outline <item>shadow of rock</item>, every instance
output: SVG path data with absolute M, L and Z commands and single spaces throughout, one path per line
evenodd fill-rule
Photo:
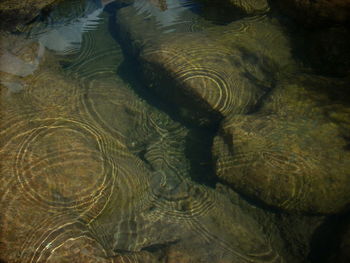
M 264 14 L 268 12 L 270 8 L 267 0 L 263 0 L 253 1 L 238 1 L 234 0 L 214 1 L 216 2 L 205 0 L 195 0 L 201 4 L 199 7 L 200 15 L 206 19 L 216 24 L 227 24 L 231 22 L 242 18 L 242 17 L 258 15 Z

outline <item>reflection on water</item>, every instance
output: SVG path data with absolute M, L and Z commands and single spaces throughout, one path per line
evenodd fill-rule
M 316 75 L 293 55 L 293 42 L 282 24 L 272 16 L 267 1 L 232 1 L 233 8 L 240 14 L 235 20 L 223 23 L 208 18 L 203 1 L 161 0 L 79 1 L 64 1 L 47 15 L 43 15 L 16 34 L 1 33 L 1 114 L 0 259 L 6 262 L 286 262 L 309 262 L 312 245 L 313 231 L 326 220 L 323 215 L 344 212 L 349 205 L 350 195 L 349 110 L 346 80 Z M 329 86 L 337 87 L 330 91 Z

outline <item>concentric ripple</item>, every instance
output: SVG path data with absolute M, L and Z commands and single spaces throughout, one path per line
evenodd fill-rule
M 116 220 L 115 224 L 126 217 L 128 211 L 135 208 L 135 201 L 142 204 L 142 193 L 147 185 L 147 181 L 141 163 L 99 128 L 89 123 L 71 119 L 57 118 L 32 120 L 32 128 L 12 139 L 12 143 L 6 146 L 1 153 L 7 152 L 16 153 L 14 162 L 4 160 L 4 176 L 11 180 L 12 173 L 16 178 L 16 183 L 4 185 L 11 188 L 2 197 L 2 204 L 3 217 L 1 221 L 2 242 L 7 248 L 5 258 L 10 259 L 15 251 L 22 251 L 20 258 L 22 262 L 37 262 L 75 256 L 77 260 L 87 256 L 103 262 L 107 262 L 106 256 L 114 255 L 109 248 L 108 240 L 113 236 L 112 227 L 107 223 L 108 229 L 104 228 L 103 215 L 107 215 L 108 222 L 111 220 L 109 210 Z M 75 240 L 83 240 L 81 246 L 88 246 L 83 254 L 73 251 L 64 250 L 64 246 L 77 246 Z M 89 245 L 92 241 L 96 245 Z
M 97 31 L 84 32 L 80 52 L 62 59 L 63 71 L 57 66 L 44 68 L 26 80 L 29 85 L 19 94 L 11 95 L 6 104 L 9 108 L 5 116 L 5 136 L 1 138 L 1 152 L 4 176 L 1 180 L 1 197 L 0 240 L 2 257 L 9 261 L 32 262 L 138 262 L 142 260 L 149 262 L 157 260 L 149 251 L 160 246 L 192 240 L 197 244 L 209 247 L 218 263 L 221 257 L 239 262 L 283 262 L 255 221 L 237 206 L 232 206 L 229 199 L 210 188 L 190 181 L 190 164 L 185 156 L 186 142 L 189 130 L 140 98 L 116 74 L 123 57 L 119 46 L 106 37 L 107 23 L 102 23 Z M 186 50 L 169 45 L 170 52 L 163 58 L 167 67 L 181 84 L 191 87 L 223 115 L 243 111 L 255 98 L 255 93 L 238 78 L 243 71 L 232 69 L 240 63 L 239 54 L 223 48 L 216 50 L 216 42 L 208 41 L 209 46 L 202 50 L 197 47 Z M 155 53 L 158 58 L 168 51 L 165 47 L 163 52 Z M 278 162 L 277 158 L 270 158 L 272 164 Z M 223 62 L 223 67 L 218 66 L 218 60 Z M 248 96 L 243 95 L 247 88 Z
M 172 217 L 174 220 L 178 220 L 182 219 L 191 220 L 194 218 L 207 213 L 211 209 L 215 202 L 215 198 L 208 193 L 205 189 L 200 186 L 190 182 L 188 178 L 181 177 L 181 176 L 170 170 L 165 171 L 158 171 L 153 174 L 151 181 L 151 188 L 152 193 L 149 197 L 149 204 L 158 208 L 157 210 L 160 214 Z
M 223 196 L 214 192 L 210 189 L 196 184 L 169 171 L 158 171 L 153 173 L 151 181 L 151 194 L 148 198 L 150 207 L 147 213 L 145 211 L 143 219 L 146 222 L 154 221 L 158 225 L 157 229 L 162 232 L 162 224 L 167 228 L 172 229 L 173 226 L 178 229 L 173 236 L 175 238 L 181 238 L 186 232 L 195 234 L 195 239 L 202 240 L 197 242 L 203 242 L 203 244 L 211 244 L 212 253 L 217 250 L 226 252 L 230 260 L 236 259 L 245 262 L 284 262 L 280 255 L 272 248 L 269 240 L 264 238 L 255 222 L 241 212 L 239 207 L 233 207 L 226 204 L 228 200 Z M 151 226 L 145 229 L 151 231 Z M 243 241 L 246 237 L 249 241 Z M 219 216 L 221 220 L 217 221 Z
M 82 91 L 77 82 L 63 75 L 58 74 L 53 71 L 43 69 L 38 72 L 38 73 L 33 76 L 27 78 L 25 82 L 26 84 L 24 89 L 23 98 L 25 102 L 33 107 L 33 111 L 40 112 L 44 115 L 49 116 L 56 116 L 59 114 L 66 115 L 73 112 L 76 112 L 81 103 Z
M 101 192 L 104 192 L 110 183 L 111 175 L 111 168 L 107 168 L 106 164 L 103 157 L 102 138 L 94 130 L 87 126 L 80 125 L 72 121 L 66 121 L 54 120 L 48 125 L 41 125 L 28 134 L 23 139 L 19 147 L 15 165 L 15 170 L 18 180 L 23 188 L 23 192 L 27 194 L 37 202 L 45 204 L 54 207 L 61 207 L 70 208 L 90 205 L 91 203 L 95 203 L 100 197 Z M 86 186 L 81 189 L 81 185 Z
M 344 159 L 348 154 L 343 150 L 344 140 L 338 137 L 338 132 L 334 125 L 300 118 L 296 120 L 285 120 L 276 115 L 253 115 L 245 117 L 235 117 L 228 119 L 224 125 L 222 134 L 215 139 L 213 152 L 218 158 L 216 165 L 216 169 L 218 176 L 230 183 L 238 190 L 246 194 L 263 201 L 270 205 L 291 211 L 324 212 L 339 209 L 345 205 L 348 194 L 346 187 L 348 179 L 344 167 L 349 167 L 350 163 Z M 330 137 L 334 138 L 332 144 L 328 143 Z M 337 187 L 338 191 L 334 192 L 332 187 Z M 329 169 L 331 163 L 335 168 Z M 327 145 L 327 150 L 323 149 Z M 330 177 L 334 179 L 328 181 Z
M 144 73 L 152 78 L 153 75 L 151 70 L 156 67 L 160 67 L 164 70 L 163 74 L 167 74 L 171 76 L 172 80 L 179 85 L 179 89 L 185 96 L 194 98 L 194 102 L 199 103 L 205 103 L 209 104 L 211 110 L 218 112 L 223 116 L 235 113 L 244 113 L 251 109 L 257 102 L 262 93 L 256 85 L 245 77 L 245 72 L 244 63 L 239 53 L 225 48 L 221 48 L 215 42 L 209 41 L 205 38 L 200 41 L 192 37 L 188 37 L 188 40 L 181 40 L 192 44 L 183 46 L 174 39 L 168 40 L 156 48 L 151 47 L 145 50 L 142 54 L 142 59 L 151 66 L 144 68 L 148 71 Z M 193 48 L 200 45 L 204 48 Z M 176 102 L 181 105 L 181 100 Z

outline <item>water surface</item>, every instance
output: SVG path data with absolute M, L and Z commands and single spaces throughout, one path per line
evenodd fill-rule
M 346 81 L 338 76 L 322 75 L 294 52 L 298 37 L 292 34 L 291 21 L 279 21 L 279 15 L 263 6 L 256 11 L 244 7 L 235 13 L 214 11 L 200 1 L 168 0 L 114 1 L 105 6 L 104 1 L 64 1 L 14 34 L 3 34 L 1 48 L 1 160 L 1 255 L 6 262 L 306 262 L 311 249 L 311 232 L 323 221 L 321 214 L 339 213 L 349 204 L 349 181 L 350 155 L 348 151 L 349 109 L 347 102 Z M 300 251 L 297 244 L 304 238 L 305 248 Z M 328 86 L 339 87 L 329 94 Z M 303 238 L 294 238 L 302 232 Z

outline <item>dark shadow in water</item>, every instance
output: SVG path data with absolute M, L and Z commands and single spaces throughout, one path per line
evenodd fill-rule
M 346 139 L 347 144 L 344 148 L 344 150 L 349 151 L 350 151 L 350 136 L 344 136 L 345 141 Z
M 327 263 L 334 262 L 333 257 L 337 255 L 340 250 L 340 244 L 342 235 L 346 226 L 350 221 L 350 213 L 343 215 L 335 215 L 328 217 L 322 225 L 316 230 L 311 239 L 310 245 L 311 249 L 308 259 L 311 263 Z
M 283 24 L 286 31 L 290 37 L 289 39 L 292 47 L 292 52 L 295 58 L 299 60 L 304 66 L 304 70 L 330 77 L 342 77 L 349 76 L 350 70 L 350 25 L 346 24 L 342 25 L 334 23 L 326 22 L 320 24 L 310 25 L 306 25 L 300 21 L 299 22 L 284 14 L 274 3 L 274 1 L 269 1 L 271 8 L 271 16 L 275 18 L 281 23 Z
M 130 3 L 128 4 L 127 2 L 119 1 L 114 1 L 116 2 L 109 3 L 109 4 L 105 6 L 104 11 L 108 13 L 109 13 L 112 17 L 114 13 L 115 15 L 116 10 L 127 6 L 132 4 Z M 114 17 L 115 19 L 115 16 Z
M 232 22 L 240 19 L 248 16 L 238 9 L 233 7 L 234 6 L 228 2 L 230 1 L 210 1 L 198 0 L 194 0 L 197 4 L 195 9 L 191 9 L 191 11 L 216 25 L 226 25 Z
M 175 242 L 168 242 L 160 244 L 156 244 L 142 248 L 141 251 L 147 251 L 151 253 L 156 253 L 158 252 L 165 253 L 166 249 L 171 246 L 177 243 L 177 242 L 173 241 Z
M 211 148 L 213 139 L 217 132 L 218 125 L 211 125 L 213 126 L 203 128 L 199 127 L 195 124 L 183 119 L 174 105 L 167 103 L 162 100 L 150 89 L 146 87 L 142 80 L 142 72 L 137 61 L 128 55 L 127 54 L 124 61 L 118 69 L 118 75 L 126 82 L 130 84 L 130 85 L 137 94 L 149 104 L 161 111 L 166 113 L 173 120 L 180 123 L 190 131 L 186 139 L 186 146 L 185 155 L 190 163 L 190 174 L 192 179 L 197 182 L 205 184 L 209 186 L 214 187 L 217 181 L 214 171 L 211 155 Z
M 219 178 L 218 177 L 218 182 L 223 185 L 226 186 L 234 191 L 239 194 L 240 198 L 246 202 L 250 205 L 257 208 L 262 209 L 270 213 L 274 214 L 278 214 L 285 213 L 284 211 L 276 207 L 275 207 L 268 205 L 260 200 L 253 198 L 245 194 L 240 191 L 237 191 L 234 186 Z
M 214 137 L 216 133 L 203 129 L 191 129 L 189 134 L 187 138 L 185 156 L 190 161 L 191 167 L 190 171 L 191 177 L 194 181 L 201 183 L 214 188 L 218 180 L 214 170 L 214 163 L 212 159 L 211 149 L 212 147 Z
M 109 20 L 109 30 L 115 40 L 121 45 L 125 58 L 118 70 L 118 75 L 133 88 L 136 93 L 149 104 L 161 111 L 166 113 L 170 118 L 186 127 L 190 131 L 186 139 L 186 146 L 185 155 L 190 163 L 190 175 L 193 180 L 211 187 L 214 187 L 217 182 L 217 177 L 215 176 L 211 154 L 211 148 L 214 136 L 216 135 L 218 128 L 218 123 L 212 125 L 208 127 L 202 128 L 180 116 L 179 112 L 176 106 L 161 99 L 151 89 L 147 88 L 143 79 L 143 73 L 138 62 L 130 53 L 128 45 L 122 41 L 118 34 L 116 27 L 116 22 L 115 12 L 118 7 L 117 5 L 109 5 L 107 11 L 111 14 Z

